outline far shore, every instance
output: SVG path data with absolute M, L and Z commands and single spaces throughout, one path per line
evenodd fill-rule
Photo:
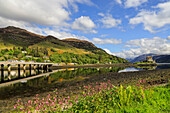
M 55 69 L 70 68 L 78 68 L 93 67 L 130 67 L 134 66 L 132 67 L 139 66 L 157 66 L 157 64 L 141 64 L 127 63 L 115 63 L 113 64 L 91 64 L 77 65 L 58 65 L 54 64 L 51 68 L 50 66 L 50 69 L 55 70 Z M 18 68 L 14 66 L 15 67 L 11 67 L 11 70 L 17 70 Z M 4 70 L 7 70 L 7 67 L 4 67 Z M 21 65 L 20 69 L 22 70 L 23 68 Z M 29 69 L 27 66 L 27 71 Z M 1 70 L 1 66 L 0 68 Z
M 91 67 L 124 67 L 137 66 L 136 64 L 128 63 L 116 63 L 114 64 L 91 64 L 77 65 L 54 65 L 50 68 L 55 69 L 68 68 L 78 68 Z

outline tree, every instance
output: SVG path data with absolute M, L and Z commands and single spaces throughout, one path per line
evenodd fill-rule
M 37 62 L 43 62 L 43 59 L 38 58 L 36 61 Z
M 13 54 L 13 55 L 17 57 L 21 52 L 22 51 L 15 50 Z
M 5 55 L 4 58 L 6 62 L 8 59 Z
M 13 50 L 15 50 L 15 47 L 13 47 Z
M 101 54 L 99 57 L 99 61 L 102 62 L 103 62 L 103 56 Z
M 56 52 L 55 49 L 51 48 L 52 53 L 53 52 Z

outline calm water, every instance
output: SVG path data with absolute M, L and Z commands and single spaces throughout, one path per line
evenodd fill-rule
M 22 78 L 22 81 L 19 81 L 18 83 L 6 85 L 7 86 L 1 86 L 0 88 L 0 99 L 4 97 L 2 96 L 9 94 L 7 95 L 19 94 L 23 94 L 27 92 L 42 90 L 46 90 L 43 88 L 49 89 L 49 90 L 57 86 L 55 85 L 61 82 L 62 81 L 66 81 L 64 82 L 78 80 L 82 80 L 86 77 L 109 72 L 119 72 L 117 73 L 132 71 L 152 70 L 155 69 L 170 69 L 170 65 L 158 65 L 160 66 L 152 67 L 136 67 L 138 68 L 132 67 L 125 68 L 119 67 L 109 67 L 91 68 L 72 68 L 66 69 L 52 70 L 56 72 L 50 74 L 47 72 L 39 71 L 39 72 L 36 70 L 31 70 L 31 73 L 29 70 L 25 72 L 21 71 L 20 74 L 20 76 L 18 76 L 18 71 L 11 71 L 10 76 L 9 78 L 8 74 L 10 74 L 6 71 L 5 70 L 3 80 L 1 76 L 0 77 L 0 86 L 2 83 L 3 82 L 8 82 L 12 80 L 14 81 Z M 23 80 L 23 78 L 28 78 L 31 76 L 35 76 L 43 73 L 48 73 L 43 76 L 39 77 L 29 80 Z

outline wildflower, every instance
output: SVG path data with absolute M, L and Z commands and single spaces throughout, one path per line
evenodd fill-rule
M 47 96 L 49 99 L 50 94 Z
M 51 105 L 54 106 L 55 106 L 55 103 L 53 101 Z
M 14 109 L 16 109 L 16 106 L 14 106 Z
M 144 95 L 141 96 L 144 98 Z

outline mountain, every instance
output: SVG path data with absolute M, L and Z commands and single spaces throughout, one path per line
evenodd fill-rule
M 151 54 L 153 53 L 149 54 L 144 54 L 137 57 L 136 57 L 129 62 L 135 63 L 136 62 L 140 62 L 146 60 L 147 55 L 148 56 L 153 56 L 157 54 Z
M 34 33 L 32 33 L 24 29 L 18 28 L 13 26 L 9 26 L 5 28 L 0 28 L 0 60 L 6 60 L 17 57 L 20 61 L 26 57 L 21 53 L 24 50 L 26 50 L 28 55 L 35 57 L 34 59 L 39 59 L 45 56 L 49 57 L 49 59 L 54 61 L 57 62 L 66 62 L 66 60 L 69 59 L 67 62 L 71 62 L 73 58 L 75 63 L 79 61 L 77 60 L 82 60 L 86 63 L 91 62 L 112 62 L 119 63 L 128 62 L 128 61 L 122 58 L 116 56 L 110 55 L 100 48 L 96 47 L 93 43 L 83 40 L 76 39 L 72 38 L 61 40 L 51 35 L 47 36 L 38 35 Z M 56 61 L 57 57 L 61 58 L 60 59 Z M 14 48 L 18 47 L 17 48 L 17 49 Z
M 170 63 L 170 55 L 157 55 L 153 56 L 153 59 L 158 63 Z
M 149 53 L 151 54 L 144 54 L 137 57 L 132 60 L 128 60 L 132 63 L 139 62 L 146 60 L 147 55 L 148 56 L 152 56 L 153 57 L 153 61 L 154 60 L 158 63 L 170 63 L 170 55 L 163 55 L 155 54 Z

